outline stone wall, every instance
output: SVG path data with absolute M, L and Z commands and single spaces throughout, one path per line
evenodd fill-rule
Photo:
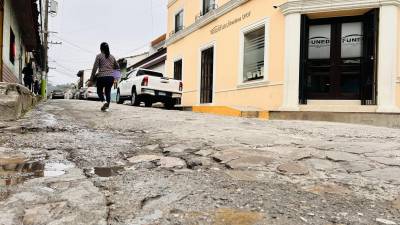
M 17 120 L 28 111 L 35 105 L 37 104 L 37 98 L 26 88 L 21 85 L 12 83 L 0 83 L 0 120 L 7 121 Z

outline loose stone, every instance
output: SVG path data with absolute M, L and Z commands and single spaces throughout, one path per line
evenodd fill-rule
M 186 165 L 185 161 L 179 158 L 171 157 L 162 157 L 159 162 L 159 166 L 162 168 L 178 168 L 180 169 L 186 167 Z
M 332 151 L 327 153 L 326 158 L 335 162 L 348 161 L 357 161 L 362 159 L 361 157 L 355 154 L 348 153 L 344 152 L 336 152 Z

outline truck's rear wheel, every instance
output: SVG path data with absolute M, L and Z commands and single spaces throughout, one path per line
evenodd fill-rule
M 140 102 L 137 95 L 135 90 L 132 91 L 131 100 L 131 105 L 134 106 L 140 106 Z

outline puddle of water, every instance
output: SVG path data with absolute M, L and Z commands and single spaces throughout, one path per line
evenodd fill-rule
M 65 174 L 67 170 L 72 168 L 75 166 L 71 163 L 57 162 L 52 162 L 54 163 L 46 163 L 44 173 L 44 177 L 51 177 L 60 176 Z
M 43 177 L 44 175 L 44 163 L 42 162 L 26 162 L 16 163 L 10 162 L 12 163 L 3 163 L 0 167 L 0 187 L 11 186 L 13 186 L 21 183 L 29 179 L 31 179 L 37 177 Z
M 116 166 L 112 167 L 94 167 L 92 171 L 92 174 L 95 174 L 101 177 L 109 177 L 118 175 L 120 172 L 124 171 L 124 167 L 120 166 Z
M 65 174 L 67 170 L 75 166 L 71 163 L 63 163 L 59 162 L 55 163 L 51 162 L 46 164 L 43 160 L 34 161 L 20 156 L 0 156 L 0 187 L 14 186 L 24 182 L 29 179 L 37 178 L 42 177 L 52 177 L 59 176 Z

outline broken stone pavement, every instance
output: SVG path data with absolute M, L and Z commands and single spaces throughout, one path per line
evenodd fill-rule
M 400 213 L 397 204 L 399 186 L 398 169 L 389 159 L 396 160 L 400 152 L 399 146 L 400 130 L 316 122 L 264 121 L 221 117 L 216 116 L 115 105 L 109 114 L 97 112 L 97 102 L 63 101 L 53 101 L 43 105 L 19 122 L 2 124 L 0 130 L 0 146 L 6 148 L 5 152 L 13 152 L 14 158 L 24 162 L 26 158 L 30 160 L 43 162 L 43 170 L 47 171 L 58 163 L 67 165 L 61 171 L 55 171 L 51 177 L 42 175 L 8 187 L 0 202 L 0 224 L 71 224 L 197 224 L 213 225 L 228 222 L 232 224 L 376 224 L 380 222 L 394 222 L 399 224 Z M 144 113 L 151 116 L 142 118 Z

